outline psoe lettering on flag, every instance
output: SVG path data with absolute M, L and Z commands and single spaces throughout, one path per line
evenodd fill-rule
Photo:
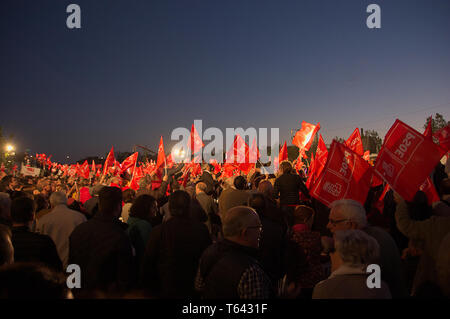
M 387 134 L 380 152 L 378 155 L 374 169 L 376 174 L 386 182 L 407 201 L 411 201 L 421 185 L 439 161 L 441 157 L 439 149 L 435 144 L 420 133 L 404 123 L 397 119 Z
M 361 156 L 350 149 L 345 145 L 334 140 L 329 151 L 328 159 L 318 179 L 314 184 L 311 190 L 311 195 L 328 206 L 335 200 L 346 199 L 352 199 L 364 204 L 369 190 L 372 173 L 372 168 Z

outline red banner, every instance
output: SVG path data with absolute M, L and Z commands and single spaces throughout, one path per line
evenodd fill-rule
M 329 153 L 327 162 L 319 178 L 314 184 L 311 190 L 311 195 L 319 200 L 328 206 L 336 200 L 345 199 L 352 199 L 364 204 L 369 190 L 372 172 L 371 166 L 358 154 L 349 149 L 347 146 L 336 141 L 333 141 Z
M 365 155 L 364 154 L 364 152 L 363 145 L 360 133 L 358 128 L 356 128 L 350 136 L 345 143 L 349 148 L 361 156 Z
M 375 172 L 407 201 L 412 201 L 415 194 L 418 191 L 419 187 L 434 168 L 439 161 L 441 157 L 438 146 L 418 132 L 404 123 L 397 119 L 387 134 L 384 142 L 375 164 Z

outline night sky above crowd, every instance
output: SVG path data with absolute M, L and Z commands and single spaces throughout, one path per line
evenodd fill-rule
M 185 0 L 81 1 L 42 0 L 36 1 L 8 0 L 2 2 L 0 14 L 0 98 L 1 112 L 0 125 L 5 135 L 14 134 L 13 142 L 19 152 L 29 148 L 32 153 L 52 154 L 54 160 L 64 162 L 68 154 L 72 161 L 88 156 L 104 156 L 114 144 L 116 151 L 131 151 L 134 144 L 145 145 L 156 151 L 161 134 L 169 150 L 171 131 L 179 126 L 189 128 L 195 119 L 203 119 L 203 128 L 250 127 L 279 127 L 281 143 L 291 140 L 291 129 L 300 128 L 302 121 L 322 124 L 320 132 L 328 144 L 334 136 L 347 138 L 356 127 L 377 130 L 382 138 L 397 117 L 422 132 L 426 117 L 439 112 L 450 121 L 450 0 L 397 1 L 361 0 L 344 1 L 258 0 Z M 81 29 L 68 30 L 66 8 L 71 2 L 81 6 Z M 366 8 L 371 2 L 381 6 L 381 29 L 368 29 Z

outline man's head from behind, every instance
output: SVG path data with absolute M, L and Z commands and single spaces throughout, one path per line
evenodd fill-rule
M 262 231 L 262 225 L 259 217 L 255 210 L 250 207 L 244 206 L 237 206 L 228 210 L 222 220 L 223 234 L 225 238 L 231 241 L 244 246 L 255 248 L 259 248 L 259 242 Z
M 196 185 L 196 194 L 202 193 L 206 193 L 207 187 L 207 185 L 203 182 L 198 182 Z
M 33 200 L 27 197 L 20 197 L 13 200 L 11 206 L 11 217 L 14 225 L 27 225 L 34 220 L 35 214 L 34 216 L 34 212 L 35 206 Z
M 366 212 L 362 204 L 354 200 L 348 199 L 343 199 L 334 202 L 330 205 L 331 211 L 330 210 L 329 221 L 326 227 L 333 233 L 339 230 L 359 229 L 363 228 L 367 226 Z
M 234 187 L 238 190 L 244 190 L 246 187 L 246 179 L 242 176 L 237 176 L 234 180 Z
M 53 208 L 59 205 L 67 205 L 67 198 L 65 193 L 63 192 L 55 192 L 51 194 L 50 199 L 50 203 L 52 208 Z
M 100 213 L 108 215 L 115 217 L 119 217 L 121 213 L 122 205 L 122 192 L 119 188 L 115 187 L 103 187 L 99 193 L 99 201 L 98 205 Z
M 172 193 L 169 198 L 169 209 L 171 216 L 178 217 L 188 217 L 190 208 L 190 204 L 191 198 L 188 193 L 184 191 L 179 190 Z

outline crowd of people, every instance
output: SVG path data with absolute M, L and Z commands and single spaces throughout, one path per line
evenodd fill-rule
M 340 298 L 450 298 L 450 181 L 443 165 L 439 164 L 431 175 L 441 200 L 430 205 L 425 193 L 418 191 L 413 202 L 407 202 L 391 190 L 384 196 L 382 209 L 376 204 L 384 185 L 371 189 L 364 204 L 348 199 L 338 200 L 328 207 L 309 195 L 303 175 L 284 160 L 277 175 L 265 174 L 255 167 L 249 174 L 223 178 L 208 164 L 202 164 L 202 173 L 179 184 L 181 163 L 159 176 L 155 174 L 141 179 L 137 191 L 127 187 L 129 180 L 118 176 L 102 175 L 88 178 L 62 176 L 49 173 L 37 177 L 1 174 L 0 187 L 0 298 L 118 298 L 255 299 L 278 298 L 319 299 Z M 367 266 L 373 264 L 380 265 L 381 283 L 377 288 L 369 288 Z M 69 265 L 79 265 L 80 283 L 71 288 L 67 283 Z

